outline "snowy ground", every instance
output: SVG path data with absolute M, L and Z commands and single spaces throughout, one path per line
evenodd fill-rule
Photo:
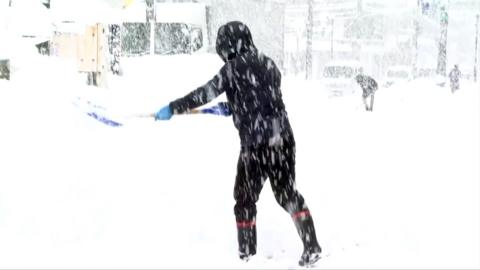
M 237 259 L 236 229 L 233 213 L 233 189 L 239 141 L 230 118 L 207 115 L 177 116 L 166 122 L 155 122 L 150 119 L 125 118 L 125 126 L 116 128 L 106 126 L 80 112 L 71 102 L 79 96 L 102 104 L 118 115 L 154 111 L 171 100 L 185 94 L 214 75 L 222 63 L 213 55 L 150 57 L 124 59 L 125 77 L 110 78 L 108 90 L 84 86 L 84 77 L 75 73 L 75 63 L 47 57 L 34 57 L 14 68 L 11 81 L 0 81 L 0 268 L 219 268 L 223 269 L 296 268 L 302 248 L 291 219 L 276 203 L 267 182 L 258 204 L 258 255 L 247 264 Z M 317 268 L 480 268 L 480 186 L 479 167 L 480 85 L 464 81 L 459 92 L 452 95 L 447 88 L 439 88 L 431 81 L 418 81 L 381 90 L 377 93 L 374 111 L 370 114 L 362 109 L 359 97 L 328 98 L 319 82 L 284 77 L 283 93 L 297 141 L 297 186 L 306 199 L 314 216 L 319 240 L 327 256 L 317 264 Z

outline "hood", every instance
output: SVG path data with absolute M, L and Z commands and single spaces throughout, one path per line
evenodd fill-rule
M 238 55 L 246 52 L 256 50 L 253 42 L 251 33 L 249 29 L 246 25 L 241 22 L 237 21 L 233 21 L 225 24 L 220 27 L 217 34 L 216 45 L 216 52 L 224 62 L 233 59 Z
M 362 74 L 359 74 L 355 76 L 355 78 L 356 82 L 360 84 L 364 84 L 367 80 L 367 77 L 366 76 Z

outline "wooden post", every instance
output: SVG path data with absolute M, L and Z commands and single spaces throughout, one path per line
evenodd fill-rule
M 155 41 L 155 24 L 156 20 L 155 7 L 156 4 L 154 0 L 147 0 L 145 1 L 146 5 L 146 20 L 150 27 L 150 33 L 149 42 L 150 42 L 149 52 L 150 56 L 155 54 L 155 45 L 154 47 Z
M 107 65 L 106 60 L 106 34 L 105 27 L 99 23 L 95 25 L 86 27 L 84 37 L 79 39 L 77 58 L 78 70 L 80 72 L 87 72 L 88 83 L 97 86 L 106 87 L 106 69 Z
M 97 86 L 106 87 L 107 85 L 106 78 L 106 74 L 108 65 L 107 60 L 108 40 L 106 35 L 107 33 L 105 26 L 101 24 L 96 24 L 97 36 L 97 65 L 96 69 L 97 75 Z

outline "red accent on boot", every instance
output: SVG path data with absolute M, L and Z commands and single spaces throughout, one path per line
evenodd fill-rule
M 248 228 L 252 227 L 256 225 L 256 221 L 254 220 L 250 221 L 237 221 L 237 227 L 240 228 Z
M 303 211 L 299 211 L 293 214 L 292 213 L 292 218 L 294 219 L 298 219 L 298 218 L 310 216 L 310 214 L 309 210 L 301 210 Z

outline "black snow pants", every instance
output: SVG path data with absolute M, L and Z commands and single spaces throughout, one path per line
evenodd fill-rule
M 303 196 L 298 192 L 295 186 L 295 143 L 292 137 L 291 139 L 285 139 L 280 143 L 273 146 L 265 145 L 261 145 L 253 147 L 242 147 L 239 158 L 237 168 L 237 173 L 234 191 L 234 197 L 236 201 L 234 209 L 237 225 L 238 234 L 239 252 L 241 258 L 247 257 L 256 254 L 256 203 L 266 179 L 269 179 L 276 200 L 282 208 L 290 214 L 304 245 L 305 250 L 310 249 L 319 249 L 315 233 L 313 222 L 308 208 L 305 203 Z

